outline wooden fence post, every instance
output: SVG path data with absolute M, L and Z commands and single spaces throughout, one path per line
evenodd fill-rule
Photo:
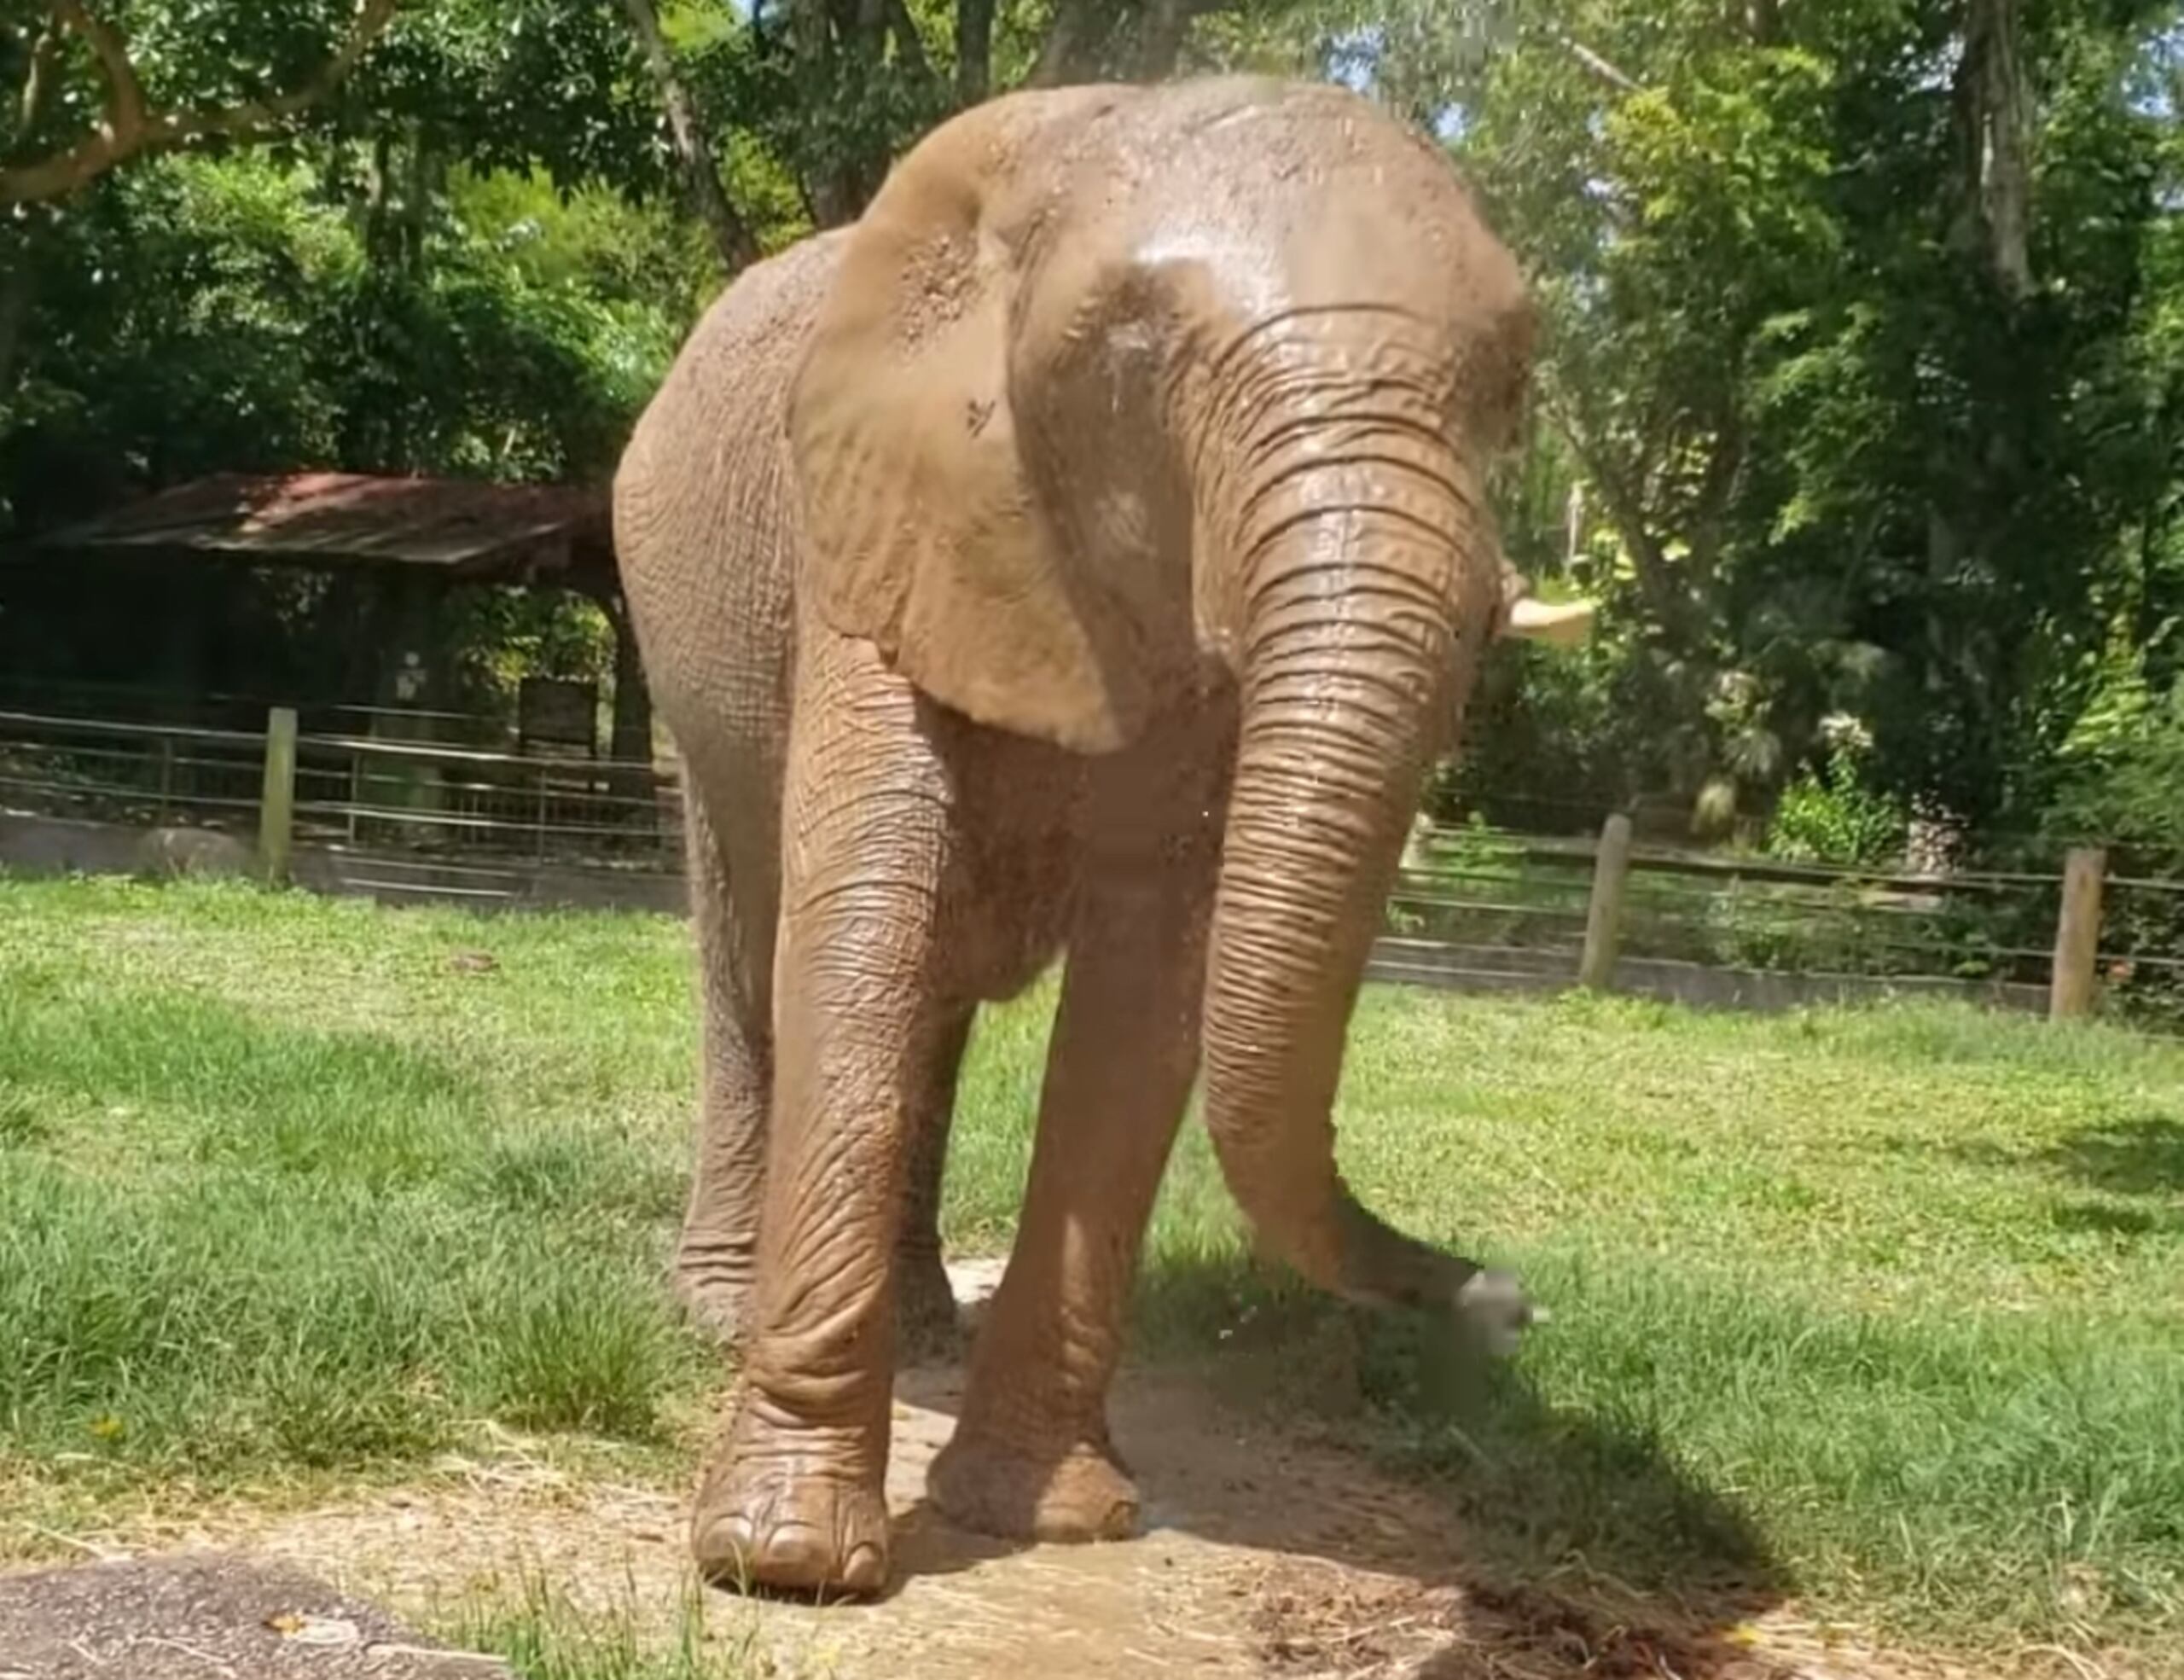
M 2049 1018 L 2057 1021 L 2084 1017 L 2094 1011 L 2097 991 L 2097 964 L 2101 922 L 2106 852 L 2101 848 L 2073 848 L 2067 856 L 2053 961 Z
M 270 883 L 278 884 L 288 876 L 293 836 L 299 715 L 292 707 L 276 706 L 270 711 L 267 723 L 258 845 L 258 860 L 262 875 Z
M 1632 823 L 1627 816 L 1618 813 L 1607 818 L 1599 840 L 1583 952 L 1579 966 L 1578 984 L 1583 988 L 1603 991 L 1611 986 L 1618 955 L 1622 907 L 1632 843 Z

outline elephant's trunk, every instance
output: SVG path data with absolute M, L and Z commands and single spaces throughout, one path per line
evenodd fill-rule
M 1318 427 L 1278 427 L 1252 456 L 1260 466 L 1234 540 L 1239 546 L 1241 725 L 1209 953 L 1204 1030 L 1205 1119 L 1232 1192 L 1267 1246 L 1319 1285 L 1353 1299 L 1385 1304 L 1448 1302 L 1476 1269 L 1397 1234 L 1356 1203 L 1335 1171 L 1332 1116 L 1350 1015 L 1422 785 L 1496 607 L 1495 548 L 1468 472 L 1431 419 L 1351 412 Z M 1291 457 L 1269 471 L 1268 455 Z

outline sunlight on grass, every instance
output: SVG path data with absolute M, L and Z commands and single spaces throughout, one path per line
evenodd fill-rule
M 1253 1263 L 1201 1129 L 1186 1126 L 1149 1240 L 1136 1327 L 1147 1357 L 1213 1357 L 1228 1387 L 1273 1390 L 1448 1490 L 1490 1556 L 1530 1572 L 1577 1565 L 1651 1589 L 1755 1585 L 1924 1637 L 2039 1640 L 2080 1629 L 2174 1653 L 2184 1641 L 2184 1044 L 1925 1007 L 1763 1019 L 1699 1016 L 1625 1000 L 1507 1002 L 1374 990 L 1360 1006 L 1339 1118 L 1343 1171 L 1364 1200 L 1404 1228 L 1519 1270 L 1555 1314 L 1513 1369 L 1480 1375 L 1424 1325 L 1356 1316 Z M 235 887 L 0 884 L 0 1474 L 83 1488 L 390 1471 L 444 1450 L 479 1421 L 664 1446 L 699 1406 L 716 1367 L 673 1318 L 659 1287 L 683 1184 L 695 1042 L 685 931 L 658 918 L 404 914 Z M 1005 1247 L 1028 1159 L 1052 987 L 982 1020 L 962 1085 L 944 1224 L 959 1252 Z M 549 1677 L 712 1675 L 537 1655 L 526 1672 Z M 497 965 L 477 973 L 449 959 L 482 949 Z
M 522 1680 L 753 1680 L 781 1674 L 777 1665 L 758 1643 L 756 1619 L 744 1607 L 712 1607 L 694 1586 L 681 1601 L 666 1638 L 647 1633 L 651 1621 L 634 1602 L 634 1589 L 624 1593 L 625 1602 L 603 1613 L 584 1610 L 536 1574 L 526 1574 L 514 1592 L 479 1598 L 444 1619 L 448 1641 L 461 1649 L 503 1657 Z

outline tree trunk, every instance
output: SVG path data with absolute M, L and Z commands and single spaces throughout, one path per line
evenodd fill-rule
M 992 30 L 995 0 L 957 0 L 956 23 L 956 98 L 959 107 L 967 108 L 985 100 L 990 90 Z
M 894 43 L 899 67 L 907 78 L 933 90 L 934 78 L 920 32 L 903 0 L 886 0 L 883 9 L 886 37 Z
M 860 98 L 877 84 L 887 38 L 893 32 L 905 53 L 922 63 L 922 49 L 905 8 L 897 0 L 793 0 L 788 16 L 788 32 L 794 55 L 814 84 L 828 88 L 834 100 Z M 891 157 L 834 151 L 799 172 L 799 185 L 816 226 L 822 230 L 846 225 L 857 218 L 885 179 Z M 891 15 L 901 17 L 900 25 L 891 25 Z
M 1095 0 L 1057 0 L 1037 63 L 1028 81 L 1034 87 L 1064 86 L 1084 78 L 1095 33 L 1091 15 L 1095 8 Z
M 0 411 L 13 396 L 18 356 L 23 340 L 23 331 L 35 299 L 36 275 L 27 240 L 13 232 L 0 234 L 0 260 L 5 263 L 4 271 L 0 271 Z
M 2033 288 L 2029 251 L 2030 208 L 2028 97 L 2020 61 L 2018 0 L 1966 0 L 1963 56 L 1956 86 L 1965 198 L 1960 220 L 1968 242 L 1976 243 L 1995 285 L 2013 301 L 2023 300 Z
M 1122 72 L 1141 82 L 1162 81 L 1176 73 L 1194 19 L 1210 13 L 1238 9 L 1236 0 L 1144 0 L 1120 10 L 1099 0 L 1058 0 L 1030 83 L 1033 86 L 1073 85 Z
M 709 229 L 723 273 L 732 276 L 758 259 L 757 241 L 729 201 L 722 184 L 717 156 L 694 102 L 677 73 L 652 0 L 624 0 L 624 9 L 640 43 L 667 116 L 671 142 L 693 208 Z
M 1142 82 L 1158 82 L 1174 74 L 1194 16 L 1199 9 L 1192 0 L 1148 0 L 1141 24 L 1134 61 L 1136 78 Z

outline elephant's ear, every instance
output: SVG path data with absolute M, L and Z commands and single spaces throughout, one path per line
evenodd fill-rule
M 995 213 L 995 200 L 1049 113 L 1022 106 L 1047 94 L 988 105 L 937 132 L 898 167 L 851 236 L 793 393 L 790 425 L 810 542 L 801 582 L 807 602 L 837 631 L 868 639 L 924 692 L 977 721 L 1086 752 L 1112 751 L 1137 733 L 1155 701 L 1134 652 L 1144 638 L 1114 619 L 1127 611 L 1086 572 L 1100 557 L 1072 553 L 1031 482 L 1010 395 L 1011 318 L 1019 282 L 1020 232 Z

